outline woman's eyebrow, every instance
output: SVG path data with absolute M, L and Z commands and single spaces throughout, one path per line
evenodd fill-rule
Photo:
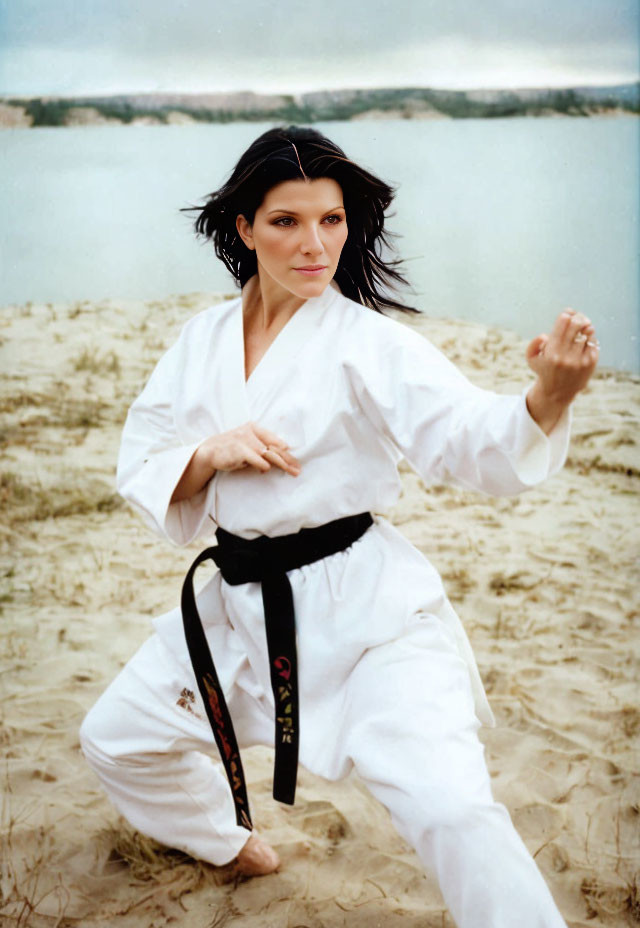
M 292 216 L 297 216 L 300 214 L 293 210 L 282 208 L 276 208 L 268 211 L 267 215 L 276 212 L 284 212 Z M 343 204 L 326 210 L 323 214 L 337 211 L 344 208 Z

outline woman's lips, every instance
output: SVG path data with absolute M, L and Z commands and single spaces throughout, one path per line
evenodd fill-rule
M 316 265 L 309 265 L 311 266 L 297 267 L 293 269 L 305 276 L 309 276 L 311 277 L 320 275 L 326 268 L 326 266 Z

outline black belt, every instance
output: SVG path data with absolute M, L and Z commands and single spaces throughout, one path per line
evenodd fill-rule
M 245 778 L 232 722 L 214 665 L 196 605 L 193 584 L 195 569 L 208 558 L 217 564 L 225 581 L 232 586 L 256 581 L 261 583 L 271 680 L 275 703 L 275 756 L 273 794 L 275 799 L 290 804 L 294 803 L 297 771 L 299 734 L 296 635 L 293 598 L 287 572 L 341 551 L 353 544 L 374 523 L 370 513 L 362 513 L 288 535 L 275 537 L 261 536 L 252 540 L 243 539 L 219 528 L 216 533 L 218 544 L 201 552 L 190 567 L 183 583 L 181 605 L 187 645 L 198 685 L 231 788 L 238 824 L 252 831 Z

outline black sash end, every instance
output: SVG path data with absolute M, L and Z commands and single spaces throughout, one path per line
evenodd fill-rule
M 252 831 L 246 785 L 233 725 L 215 669 L 196 604 L 193 583 L 194 571 L 204 560 L 211 559 L 217 564 L 225 581 L 232 585 L 254 582 L 261 582 L 265 621 L 265 629 L 275 707 L 275 754 L 273 796 L 278 801 L 293 806 L 295 798 L 299 744 L 299 708 L 296 633 L 293 597 L 287 572 L 346 549 L 363 535 L 374 521 L 369 513 L 362 513 L 293 534 L 271 538 L 264 536 L 248 541 L 221 529 L 217 531 L 218 546 L 206 549 L 196 559 L 187 573 L 182 590 L 182 613 L 186 640 L 198 685 L 232 792 L 238 825 Z

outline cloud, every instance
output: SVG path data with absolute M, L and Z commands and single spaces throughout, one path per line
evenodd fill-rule
M 537 83 L 543 82 L 545 66 L 551 74 L 593 75 L 593 80 L 631 80 L 638 67 L 638 9 L 633 0 L 487 0 L 479 5 L 468 0 L 349 0 L 326 0 L 315 6 L 295 0 L 244 0 L 243 4 L 217 0 L 93 0 L 0 0 L 0 31 L 3 35 L 0 92 L 96 93 L 121 90 L 294 89 L 380 84 L 427 83 L 452 86 L 497 82 L 516 85 L 537 74 Z

